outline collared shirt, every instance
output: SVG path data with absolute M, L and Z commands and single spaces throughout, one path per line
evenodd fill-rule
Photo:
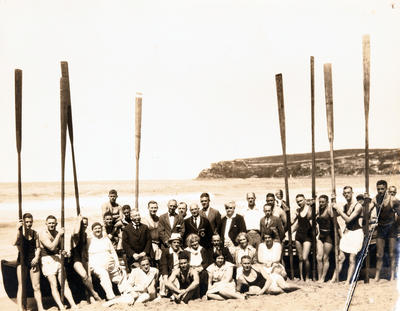
M 243 214 L 246 225 L 247 230 L 258 230 L 260 229 L 259 224 L 260 224 L 260 220 L 263 216 L 263 215 L 259 209 L 255 207 L 252 209 L 248 207 Z
M 144 292 L 158 274 L 158 269 L 154 268 L 155 267 L 150 267 L 150 270 L 146 273 L 140 268 L 134 268 L 131 272 L 128 278 L 128 284 L 133 287 L 133 290 L 139 292 Z
M 173 214 L 171 217 L 171 214 L 168 215 L 171 228 L 173 228 L 175 217 L 176 214 Z
M 229 236 L 229 232 L 231 227 L 232 220 L 235 216 L 236 218 L 236 212 L 230 217 L 229 218 L 226 214 L 227 221 L 226 219 L 226 224 L 224 237 L 226 241 L 229 240 L 231 240 Z

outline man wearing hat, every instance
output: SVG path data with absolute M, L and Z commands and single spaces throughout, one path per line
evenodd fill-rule
M 168 241 L 170 247 L 163 249 L 161 256 L 160 263 L 160 296 L 167 296 L 166 292 L 165 283 L 171 274 L 173 270 L 179 268 L 179 261 L 178 256 L 181 251 L 182 253 L 182 239 L 180 233 L 172 233 Z

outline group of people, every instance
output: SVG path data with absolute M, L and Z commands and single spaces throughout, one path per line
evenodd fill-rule
M 61 249 L 61 238 L 64 234 L 64 228 L 56 229 L 57 219 L 51 215 L 46 218 L 46 228 L 38 234 L 32 227 L 33 219 L 32 214 L 26 213 L 18 225 L 18 233 L 15 243 L 19 251 L 17 273 L 19 284 L 17 300 L 20 310 L 24 310 L 24 286 L 27 274 L 30 273 L 38 310 L 43 310 L 39 279 L 41 271 L 49 281 L 53 298 L 60 311 L 65 308 L 58 290 L 58 285 L 63 277 L 61 255 L 68 256 L 85 287 L 89 302 L 102 300 L 92 286 L 92 274 L 98 278 L 107 298 L 106 306 L 118 303 L 136 304 L 167 297 L 178 303 L 198 298 L 219 300 L 232 299 L 247 299 L 249 295 L 277 294 L 299 288 L 293 283 L 288 282 L 283 259 L 284 249 L 283 245 L 290 225 L 294 236 L 299 263 L 300 280 L 309 280 L 310 268 L 309 257 L 313 234 L 311 205 L 316 203 L 316 222 L 318 277 L 320 282 L 326 281 L 329 264 L 329 256 L 335 245 L 333 213 L 344 219 L 345 227 L 343 233 L 338 226 L 340 251 L 339 264 L 334 273 L 340 273 L 347 253 L 349 255 L 348 284 L 354 271 L 356 256 L 361 249 L 364 238 L 362 226 L 363 212 L 366 205 L 370 215 L 369 228 L 377 228 L 376 243 L 377 247 L 376 282 L 380 279 L 385 241 L 389 244 L 389 257 L 392 280 L 395 272 L 395 248 L 397 236 L 397 217 L 400 213 L 400 202 L 396 198 L 396 187 L 388 187 L 386 180 L 378 180 L 377 185 L 377 194 L 372 200 L 366 195 L 354 196 L 352 187 L 347 186 L 342 189 L 346 203 L 342 209 L 335 203 L 330 203 L 328 195 L 319 195 L 317 202 L 307 200 L 303 194 L 296 195 L 297 208 L 294 217 L 288 218 L 289 205 L 283 200 L 283 190 L 267 194 L 263 209 L 257 208 L 255 192 L 246 193 L 247 207 L 241 214 L 236 212 L 236 204 L 233 200 L 225 203 L 225 216 L 211 206 L 209 193 L 200 194 L 200 203 L 188 204 L 172 199 L 167 202 L 168 212 L 158 216 L 158 202 L 148 201 L 148 213 L 142 215 L 128 205 L 117 204 L 117 190 L 109 190 L 109 201 L 102 206 L 102 223 L 94 222 L 88 231 L 88 218 L 78 217 L 71 236 L 71 250 L 69 254 Z M 66 279 L 64 290 L 65 297 L 72 308 L 77 307 Z M 116 296 L 113 287 L 113 282 L 117 286 L 120 295 Z

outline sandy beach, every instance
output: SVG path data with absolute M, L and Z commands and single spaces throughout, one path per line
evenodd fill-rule
M 146 212 L 146 204 L 151 198 L 159 202 L 159 214 L 165 212 L 168 199 L 175 198 L 179 201 L 192 202 L 198 202 L 200 193 L 208 191 L 211 195 L 211 205 L 223 212 L 223 203 L 229 200 L 236 200 L 239 213 L 246 206 L 245 193 L 253 190 L 257 196 L 257 206 L 261 207 L 265 201 L 265 193 L 273 192 L 278 188 L 283 188 L 283 179 L 253 179 L 200 180 L 156 181 L 142 181 L 140 185 L 140 196 L 139 208 L 142 214 Z M 344 284 L 331 284 L 301 283 L 297 281 L 301 289 L 291 293 L 274 296 L 253 297 L 244 302 L 231 300 L 226 302 L 202 301 L 192 302 L 188 305 L 176 305 L 166 300 L 155 303 L 149 303 L 147 307 L 135 306 L 137 310 L 161 310 L 167 308 L 171 310 L 224 310 L 228 308 L 234 310 L 332 310 L 343 310 L 348 290 Z M 59 217 L 60 210 L 59 183 L 28 183 L 23 185 L 23 209 L 32 213 L 35 220 L 33 229 L 40 230 L 44 227 L 44 217 L 49 214 L 53 214 Z M 82 212 L 92 222 L 100 219 L 100 205 L 107 200 L 108 190 L 114 188 L 118 190 L 119 196 L 118 201 L 122 204 L 133 204 L 133 183 L 126 181 L 108 182 L 83 182 L 79 183 Z M 2 216 L 0 223 L 0 245 L 1 259 L 12 260 L 16 258 L 17 252 L 12 243 L 16 233 L 15 224 L 17 217 L 17 188 L 15 183 L 1 183 L 0 188 L 0 209 Z M 366 284 L 359 282 L 353 300 L 351 310 L 393 310 L 398 296 L 395 282 L 383 280 L 377 284 L 373 282 Z M 291 210 L 295 209 L 294 197 L 298 193 L 303 193 L 309 198 L 311 182 L 309 178 L 298 178 L 289 180 L 291 203 Z M 337 186 L 338 202 L 343 203 L 341 192 L 344 185 L 352 185 L 356 194 L 363 192 L 364 182 L 362 177 L 339 177 L 336 182 Z M 66 233 L 70 233 L 75 212 L 75 202 L 72 182 L 67 184 L 66 217 Z M 15 310 L 17 305 L 6 297 L 1 278 L 0 293 L 0 302 L 3 310 Z M 330 194 L 330 178 L 317 178 L 317 194 Z M 399 176 L 372 176 L 370 182 L 372 186 L 379 179 L 385 178 L 389 184 L 399 186 Z M 82 301 L 80 307 L 84 310 L 102 310 L 101 304 L 87 305 Z M 128 306 L 113 306 L 108 310 L 129 310 Z

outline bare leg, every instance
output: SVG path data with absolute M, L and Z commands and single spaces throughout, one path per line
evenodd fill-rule
M 18 283 L 17 300 L 18 310 L 20 311 L 25 310 L 26 306 L 26 283 L 27 267 L 19 264 L 17 267 L 17 277 Z
M 69 303 L 72 309 L 75 308 L 77 308 L 77 305 L 76 305 L 72 295 L 71 291 L 69 287 L 68 280 L 67 282 L 66 276 L 64 276 L 65 280 L 64 287 L 64 295 L 67 300 Z M 61 270 L 58 274 L 58 279 L 61 285 Z
M 319 280 L 317 280 L 321 283 L 324 282 L 323 271 L 323 266 L 324 248 L 324 244 L 321 240 L 317 239 L 317 255 L 316 253 L 317 262 L 318 276 Z
M 390 280 L 394 280 L 395 278 L 395 274 L 396 262 L 395 257 L 396 239 L 394 238 L 389 238 L 389 249 L 390 267 Z
M 302 244 L 298 241 L 296 241 L 296 250 L 298 255 L 299 263 L 299 272 L 300 276 L 299 278 L 304 281 L 303 270 L 303 251 Z
M 32 285 L 34 291 L 34 295 L 36 302 L 38 311 L 43 311 L 44 309 L 42 302 L 42 296 L 40 288 L 40 270 L 38 266 L 30 269 L 30 273 Z
M 305 264 L 305 280 L 307 281 L 309 280 L 310 266 L 309 255 L 311 248 L 311 242 L 307 241 L 306 240 L 303 244 L 303 260 Z
M 65 308 L 62 302 L 61 301 L 60 295 L 57 288 L 58 284 L 57 280 L 56 275 L 49 275 L 47 277 L 50 285 L 52 296 L 55 302 L 60 310 L 65 310 Z
M 333 248 L 333 245 L 329 243 L 324 243 L 323 246 L 324 250 L 323 259 L 323 268 L 321 276 L 321 282 L 324 282 L 327 273 L 329 269 L 329 255 Z
M 210 299 L 221 301 L 224 301 L 225 299 L 225 298 L 221 296 L 217 293 L 213 293 L 211 294 L 207 294 L 207 297 Z
M 347 278 L 346 284 L 350 284 L 352 278 L 355 270 L 356 260 L 356 254 L 350 254 L 349 257 L 349 266 Z
M 339 276 L 343 266 L 343 264 L 345 260 L 345 255 L 341 250 L 339 253 L 338 267 L 335 268 L 335 271 L 331 280 L 331 284 L 332 283 L 336 282 L 336 275 L 339 274 Z
M 90 294 L 94 297 L 96 301 L 100 301 L 101 299 L 95 290 L 94 291 L 93 285 L 91 280 L 90 275 L 85 268 L 82 262 L 76 261 L 78 262 L 74 262 L 73 267 L 74 269 L 80 277 L 81 277 L 84 284 L 89 291 Z
M 384 248 L 385 244 L 385 240 L 381 238 L 377 238 L 376 241 L 376 248 L 377 246 L 376 255 L 377 260 L 376 263 L 376 272 L 375 281 L 378 282 L 379 282 L 380 278 L 380 274 L 383 262 Z
M 235 290 L 224 289 L 219 292 L 219 293 L 223 296 L 229 299 L 229 298 L 236 299 L 245 299 L 245 296 L 235 291 Z

